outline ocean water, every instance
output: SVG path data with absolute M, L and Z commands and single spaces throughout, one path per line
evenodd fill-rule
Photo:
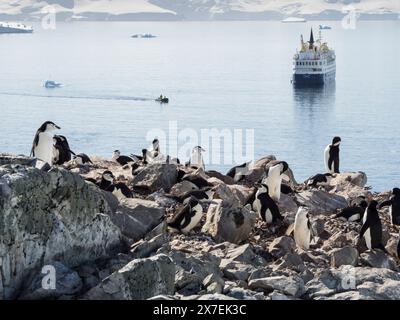
M 184 138 L 186 133 L 201 135 L 201 130 L 214 128 L 231 132 L 248 129 L 254 130 L 254 157 L 271 154 L 287 161 L 294 171 L 297 180 L 301 181 L 314 174 L 324 171 L 323 150 L 335 135 L 342 136 L 341 155 L 341 171 L 365 171 L 374 190 L 384 190 L 400 184 L 400 21 L 384 22 L 359 22 L 355 30 L 342 29 L 340 22 L 328 22 L 334 28 L 323 32 L 323 37 L 337 52 L 337 76 L 335 85 L 319 89 L 294 89 L 290 82 L 293 55 L 299 46 L 300 33 L 307 41 L 312 25 L 316 30 L 319 22 L 300 24 L 283 24 L 279 22 L 100 22 L 58 23 L 56 30 L 44 30 L 35 24 L 35 33 L 31 35 L 0 35 L 0 112 L 1 116 L 0 139 L 0 152 L 29 154 L 35 130 L 46 120 L 52 120 L 62 127 L 61 133 L 67 136 L 74 151 L 110 157 L 113 149 L 120 149 L 124 154 L 135 153 L 148 146 L 155 129 L 159 131 L 163 148 L 174 154 L 174 134 L 168 127 L 176 125 L 180 139 L 177 143 L 178 148 L 189 142 Z M 226 171 L 234 164 L 235 156 L 230 161 L 228 157 L 208 164 L 206 168 Z M 48 78 L 64 83 L 64 88 L 51 90 L 43 88 L 43 83 Z M 152 39 L 131 39 L 131 34 L 151 33 L 159 37 Z M 170 98 L 169 105 L 161 105 L 152 100 L 162 93 Z M 233 153 L 230 148 L 221 148 L 222 156 Z

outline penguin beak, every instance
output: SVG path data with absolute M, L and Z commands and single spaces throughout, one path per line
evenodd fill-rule
M 55 125 L 56 130 L 57 129 L 61 129 L 62 128 L 57 125 Z

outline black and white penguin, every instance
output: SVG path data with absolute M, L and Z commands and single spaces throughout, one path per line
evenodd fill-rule
M 51 121 L 45 121 L 40 127 L 37 131 L 35 135 L 30 155 L 50 165 L 54 164 L 53 163 L 53 143 L 54 143 L 53 139 L 54 135 L 53 132 L 61 128 Z
M 269 193 L 270 196 L 273 200 L 278 201 L 280 200 L 281 190 L 282 179 L 286 176 L 288 180 L 289 179 L 286 175 L 286 173 L 285 173 L 288 169 L 289 168 L 288 164 L 284 161 L 279 161 L 276 163 L 268 169 L 267 176 L 265 183 L 268 187 Z
M 383 202 L 379 205 L 379 209 L 380 209 L 386 206 L 390 206 L 389 211 L 392 226 L 393 225 L 400 225 L 400 189 L 395 187 L 392 191 L 392 197 L 388 200 Z
M 358 222 L 362 221 L 366 209 L 368 205 L 366 201 L 364 200 L 357 205 L 351 206 L 340 210 L 340 212 L 335 215 L 334 218 L 343 218 L 348 221 L 351 222 Z
M 73 156 L 73 160 L 75 160 L 78 165 L 91 164 L 93 164 L 92 160 L 89 157 L 89 156 L 83 153 L 80 153 Z
M 252 161 L 250 161 L 234 167 L 229 170 L 226 175 L 232 178 L 235 182 L 239 182 L 240 181 L 252 170 L 254 165 Z
M 195 227 L 196 227 L 201 220 L 203 213 L 202 207 L 197 199 L 191 197 L 184 201 L 184 207 L 177 212 L 167 224 L 169 229 L 187 234 Z
M 311 239 L 312 233 L 312 228 L 310 218 L 307 209 L 304 207 L 299 207 L 295 217 L 294 230 L 294 238 L 297 246 L 302 249 L 304 250 L 308 250 L 310 246 Z
M 118 197 L 122 197 L 131 198 L 133 197 L 133 194 L 131 190 L 123 183 L 114 183 L 115 178 L 111 171 L 107 170 L 103 172 L 101 181 L 100 182 L 99 186 L 101 189 L 112 193 Z
M 257 191 L 253 204 L 253 208 L 259 215 L 262 220 L 268 224 L 270 224 L 279 220 L 284 220 L 280 213 L 280 211 L 277 205 L 273 199 L 269 196 L 268 191 L 268 186 L 264 184 L 261 184 Z
M 192 197 L 193 197 L 200 201 L 203 200 L 211 200 L 213 199 L 214 191 L 212 187 L 206 187 L 206 188 L 195 190 L 191 190 L 184 193 L 180 195 L 174 195 L 166 194 L 165 196 L 174 200 L 180 203 L 183 203 L 187 198 Z
M 160 148 L 159 141 L 156 137 L 152 142 L 152 150 L 150 151 L 160 153 Z
M 136 161 L 132 158 L 128 156 L 122 155 L 121 154 L 119 150 L 115 150 L 113 153 L 112 160 L 118 163 L 123 166 L 129 163 L 135 162 Z
M 339 153 L 340 151 L 339 146 L 341 142 L 341 138 L 339 137 L 334 137 L 331 144 L 330 144 L 326 147 L 324 152 L 325 166 L 327 172 L 330 173 L 340 173 L 339 168 Z
M 74 155 L 76 154 L 72 151 L 70 149 L 68 141 L 66 137 L 61 135 L 55 135 L 53 138 L 54 143 L 54 147 L 53 154 L 54 152 L 53 160 L 53 164 L 60 165 L 61 165 L 71 160 L 73 154 Z
M 363 220 L 363 225 L 360 232 L 360 239 L 364 237 L 367 246 L 369 250 L 376 249 L 380 249 L 386 252 L 386 250 L 382 243 L 382 226 L 380 218 L 377 209 L 378 201 L 372 200 L 369 204 L 364 215 Z
M 204 161 L 203 159 L 202 152 L 206 152 L 205 151 L 201 146 L 197 146 L 193 148 L 189 161 L 185 164 L 188 166 L 195 168 L 200 168 L 205 169 Z
M 194 184 L 200 189 L 212 186 L 212 184 L 207 181 L 208 180 L 204 178 L 197 174 L 187 173 L 182 177 L 182 181 L 188 181 Z
M 309 178 L 306 182 L 307 186 L 309 187 L 318 188 L 316 187 L 321 187 L 329 185 L 330 181 L 332 180 L 333 176 L 331 173 L 327 173 L 323 174 L 317 174 Z

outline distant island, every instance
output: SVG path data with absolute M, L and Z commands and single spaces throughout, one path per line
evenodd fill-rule
M 384 0 L 380 1 L 366 0 L 303 0 L 267 1 L 251 0 L 244 2 L 237 0 L 228 0 L 218 4 L 214 1 L 190 0 L 181 1 L 171 0 L 140 0 L 130 1 L 116 0 L 112 1 L 106 0 L 91 0 L 82 2 L 70 0 L 50 0 L 44 1 L 28 0 L 21 2 L 10 2 L 1 5 L 0 20 L 25 20 L 38 21 L 49 12 L 49 5 L 57 14 L 57 19 L 61 21 L 172 21 L 195 20 L 283 20 L 292 16 L 300 17 L 309 20 L 340 20 L 347 14 L 348 10 L 355 10 L 360 20 L 398 20 L 400 14 L 397 0 Z

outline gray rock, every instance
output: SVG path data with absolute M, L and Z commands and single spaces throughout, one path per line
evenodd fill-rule
M 169 193 L 170 194 L 174 196 L 180 196 L 190 191 L 197 190 L 199 189 L 195 184 L 189 181 L 184 180 L 184 181 L 181 182 L 174 185 L 171 189 Z
M 383 252 L 379 250 L 374 250 L 372 251 L 367 251 L 361 254 L 361 262 L 371 267 L 376 268 L 384 268 L 393 270 L 397 270 L 395 261 L 390 256 Z
M 297 203 L 301 205 L 306 206 L 312 214 L 324 214 L 335 213 L 337 209 L 341 209 L 347 207 L 348 203 L 344 197 L 326 192 L 321 190 L 308 190 L 296 194 Z
M 0 166 L 0 254 L 2 266 L 0 270 L 0 299 L 14 299 L 30 271 L 38 269 L 52 261 L 58 261 L 67 267 L 72 268 L 80 264 L 108 256 L 120 247 L 122 243 L 121 233 L 111 221 L 109 215 L 110 209 L 106 201 L 97 187 L 87 184 L 80 176 L 59 168 L 53 168 L 47 173 L 34 168 L 17 165 Z
M 202 229 L 202 231 L 211 235 L 218 242 L 222 242 L 227 241 L 238 244 L 248 239 L 253 226 L 256 220 L 256 214 L 248 209 L 236 207 L 226 202 L 219 200 L 214 200 L 219 203 L 210 205 L 207 214 L 207 219 Z
M 355 186 L 362 187 L 364 187 L 367 183 L 367 175 L 363 172 L 356 172 L 352 173 L 344 173 L 336 174 L 334 178 L 331 181 L 331 185 L 340 185 L 351 184 Z
M 331 252 L 331 266 L 334 267 L 339 267 L 342 265 L 349 265 L 356 266 L 358 263 L 358 250 L 352 247 L 348 246 L 345 247 L 336 249 Z
M 149 300 L 158 300 L 171 301 L 176 300 L 178 299 L 174 296 L 170 295 L 159 295 L 146 299 Z
M 294 276 L 290 277 L 282 276 L 276 276 L 272 277 L 251 280 L 249 283 L 249 288 L 253 290 L 257 290 L 270 291 L 276 290 L 283 293 L 291 296 L 298 297 L 302 295 L 305 291 L 304 284 L 303 280 L 301 278 Z
M 385 248 L 391 256 L 396 257 L 397 257 L 397 248 L 399 240 L 398 237 L 391 237 L 388 241 Z M 399 256 L 398 258 L 400 258 Z
M 238 247 L 234 249 L 229 250 L 226 255 L 226 259 L 230 259 L 229 260 L 241 262 L 245 264 L 249 264 L 255 266 L 260 266 L 264 264 L 265 264 L 265 262 L 263 258 L 255 254 L 250 244 L 245 244 L 243 245 Z
M 304 271 L 306 268 L 302 259 L 298 254 L 294 253 L 288 253 L 282 258 L 275 262 L 274 270 L 287 269 L 291 269 L 300 272 Z
M 208 300 L 212 301 L 229 300 L 236 300 L 235 298 L 222 294 L 204 294 L 206 295 L 199 296 L 197 300 Z
M 164 243 L 168 242 L 168 236 L 165 234 L 161 234 L 148 241 L 143 240 L 136 244 L 135 244 L 131 250 L 131 256 L 135 259 L 148 257 L 151 254 L 160 248 Z
M 284 194 L 281 193 L 281 197 L 278 203 L 278 206 L 282 215 L 285 215 L 285 217 L 290 223 L 294 223 L 295 216 L 298 210 L 298 206 L 291 196 Z
M 321 219 L 317 219 L 312 222 L 312 228 L 316 236 L 321 237 L 325 231 L 325 222 Z
M 97 286 L 88 291 L 83 297 L 84 299 L 97 300 L 141 300 L 150 298 L 159 295 L 174 295 L 174 289 L 175 267 L 170 258 L 165 255 L 157 255 L 151 258 L 134 260 L 118 271 L 113 273 L 105 279 Z
M 293 296 L 286 295 L 276 291 L 273 291 L 270 295 L 269 293 L 269 298 L 272 300 L 279 301 L 296 300 Z
M 214 283 L 217 283 L 221 285 L 222 287 L 223 288 L 225 284 L 225 281 L 219 276 L 215 274 L 209 274 L 205 279 L 204 277 L 203 283 L 202 281 L 203 286 L 207 288 L 210 285 Z
M 48 275 L 48 271 L 42 274 L 42 270 L 38 270 L 33 280 L 27 289 L 25 289 L 19 299 L 24 300 L 33 300 L 56 299 L 61 297 L 64 295 L 74 295 L 78 293 L 82 288 L 82 281 L 77 272 L 74 271 L 65 266 L 61 263 L 57 261 L 49 262 L 48 266 L 54 267 L 55 275 L 55 280 L 56 280 L 54 288 L 43 288 L 42 282 L 45 282 L 46 285 L 51 285 L 50 280 L 46 282 L 46 275 Z
M 241 288 L 231 288 L 227 294 L 227 295 L 233 298 L 240 300 L 259 300 L 254 296 L 258 293 L 253 291 L 252 291 Z
M 140 171 L 134 178 L 132 182 L 133 186 L 144 188 L 152 192 L 162 189 L 168 193 L 172 186 L 176 183 L 178 171 L 176 165 L 172 164 L 149 164 Z
M 375 300 L 400 300 L 400 281 L 386 279 L 383 284 L 379 284 L 374 282 L 365 282 L 357 287 L 358 292 L 365 297 L 368 297 Z
M 139 240 L 155 227 L 160 224 L 165 215 L 165 209 L 152 201 L 132 198 L 122 200 L 116 212 L 111 215 L 111 219 L 115 225 L 119 227 L 122 233 L 122 234 L 135 241 Z
M 294 240 L 290 237 L 286 236 L 282 236 L 282 237 L 275 238 L 272 242 L 269 247 L 269 253 L 273 255 L 275 257 L 281 257 L 288 253 L 293 253 L 296 248 L 296 245 Z

